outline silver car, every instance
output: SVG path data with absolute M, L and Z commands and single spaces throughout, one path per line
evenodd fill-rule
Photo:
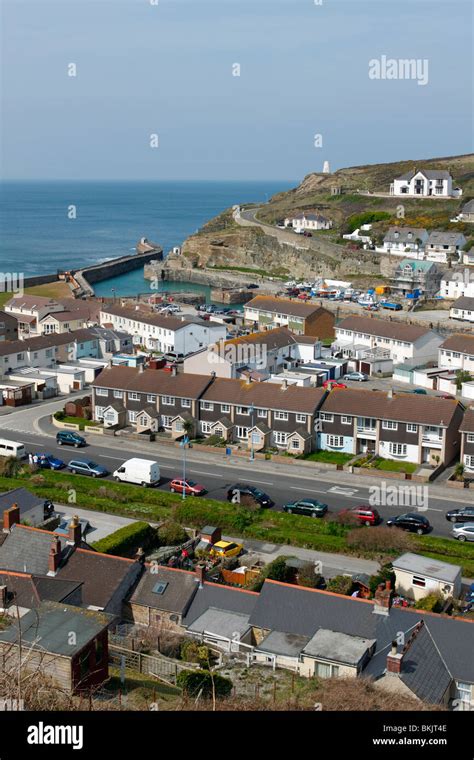
M 460 541 L 474 541 L 474 524 L 472 521 L 471 523 L 455 524 L 452 531 L 452 534 L 454 538 Z

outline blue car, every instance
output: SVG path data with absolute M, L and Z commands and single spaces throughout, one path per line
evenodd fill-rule
M 71 460 L 68 464 L 68 468 L 72 474 L 79 474 L 92 476 L 93 478 L 106 476 L 110 473 L 106 468 L 90 460 L 86 461 L 78 460 Z
M 65 462 L 51 454 L 37 454 L 35 455 L 38 459 L 38 466 L 41 468 L 55 470 L 59 470 L 65 467 Z

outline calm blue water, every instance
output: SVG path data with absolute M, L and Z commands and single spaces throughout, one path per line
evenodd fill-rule
M 297 184 L 289 181 L 236 182 L 171 182 L 3 182 L 0 186 L 1 199 L 0 230 L 0 272 L 23 272 L 24 276 L 54 272 L 58 269 L 76 268 L 130 253 L 140 238 L 145 237 L 162 245 L 165 253 L 177 245 L 215 215 L 236 203 L 264 202 L 272 195 Z M 149 290 L 149 282 L 143 279 L 143 271 L 138 271 L 99 283 L 95 287 L 97 295 L 111 295 L 111 289 L 115 288 L 117 295 L 128 295 Z M 68 219 L 68 208 L 71 204 L 77 208 L 77 219 Z

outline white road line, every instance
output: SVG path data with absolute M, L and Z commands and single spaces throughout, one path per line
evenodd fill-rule
M 223 478 L 224 476 L 219 474 L 200 471 L 192 469 L 186 468 L 187 471 L 194 473 L 206 475 L 213 478 Z
M 307 493 L 310 491 L 313 493 L 327 494 L 329 492 L 312 488 L 292 487 L 291 488 L 290 486 L 291 490 L 296 490 L 303 491 Z
M 246 478 L 247 481 L 253 483 L 263 484 L 268 485 L 273 485 L 273 482 L 263 481 Z

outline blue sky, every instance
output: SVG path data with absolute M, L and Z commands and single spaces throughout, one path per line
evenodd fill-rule
M 472 77 L 472 8 L 470 0 L 322 0 L 322 6 L 311 0 L 160 0 L 155 7 L 147 0 L 2 0 L 3 98 L 1 172 L 5 179 L 297 179 L 330 161 L 331 169 L 358 164 L 459 154 L 472 151 L 473 118 Z M 429 59 L 429 82 L 424 87 L 411 80 L 371 80 L 368 75 L 368 61 L 381 57 Z M 159 148 L 148 147 L 151 133 L 159 134 Z M 77 77 L 67 77 L 68 63 L 77 65 Z M 314 134 L 322 134 L 323 148 L 314 148 Z M 241 77 L 232 76 L 233 63 L 240 63 Z

